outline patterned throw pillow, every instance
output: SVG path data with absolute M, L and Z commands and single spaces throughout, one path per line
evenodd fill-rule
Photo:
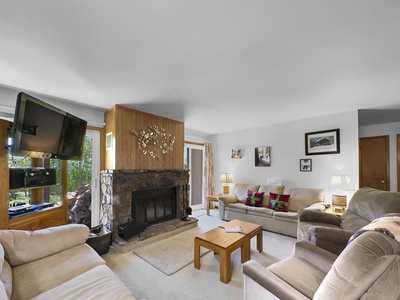
M 270 193 L 270 199 L 267 208 L 275 210 L 275 211 L 288 212 L 288 204 L 290 195 L 289 195 Z
M 250 190 L 249 189 L 247 194 L 248 196 L 246 199 L 245 205 L 249 206 L 262 207 L 262 203 L 264 194 L 264 192 L 254 192 Z

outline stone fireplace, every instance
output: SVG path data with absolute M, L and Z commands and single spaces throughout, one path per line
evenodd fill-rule
M 185 216 L 185 211 L 188 206 L 189 180 L 189 174 L 188 170 L 105 170 L 101 172 L 101 186 L 102 196 L 101 207 L 102 213 L 101 222 L 107 226 L 113 233 L 113 240 L 118 236 L 118 225 L 124 224 L 131 220 L 153 224 L 161 224 L 166 221 L 173 219 L 179 219 Z

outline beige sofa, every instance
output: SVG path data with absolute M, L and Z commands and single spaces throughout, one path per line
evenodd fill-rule
M 20 300 L 29 299 L 64 299 L 134 299 L 133 295 L 114 273 L 107 267 L 104 260 L 90 247 L 85 243 L 90 233 L 87 226 L 75 224 L 55 227 L 34 231 L 8 230 L 0 230 L 0 299 L 16 299 Z
M 308 209 L 322 211 L 325 209 L 324 200 L 324 189 L 302 188 L 295 188 L 272 185 L 255 185 L 244 183 L 236 183 L 233 188 L 232 193 L 228 195 L 223 195 L 218 197 L 219 205 L 219 217 L 224 220 L 230 220 L 237 219 L 262 225 L 263 229 L 295 237 L 297 236 L 298 214 L 298 209 Z M 288 203 L 288 212 L 277 211 L 267 208 L 270 198 L 270 193 L 290 195 Z M 248 196 L 248 190 L 255 192 L 264 192 L 262 203 L 262 207 L 256 207 L 245 205 L 246 200 Z
M 365 299 L 400 299 L 400 249 L 399 236 L 392 237 L 384 233 L 372 230 L 368 230 L 357 237 L 338 256 L 326 250 L 305 241 L 300 241 L 295 244 L 294 254 L 290 257 L 265 268 L 253 260 L 248 261 L 243 265 L 244 281 L 244 300 L 269 299 L 298 299 L 331 300 L 344 299 L 348 300 Z

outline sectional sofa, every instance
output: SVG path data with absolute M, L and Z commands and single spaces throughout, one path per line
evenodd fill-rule
M 304 188 L 288 187 L 273 185 L 256 185 L 245 183 L 236 183 L 233 188 L 232 193 L 227 195 L 222 195 L 218 197 L 219 207 L 219 217 L 224 220 L 230 220 L 237 219 L 259 224 L 266 230 L 283 234 L 297 238 L 298 214 L 298 209 L 308 209 L 322 211 L 325 209 L 324 200 L 324 189 Z M 254 201 L 261 197 L 261 201 Z
M 106 265 L 104 260 L 89 246 L 85 242 L 88 238 L 90 233 L 87 226 L 75 224 L 55 227 L 34 231 L 10 230 L 0 230 L 0 299 L 16 299 L 20 300 L 29 299 L 39 300 L 44 299 L 61 300 L 72 299 L 76 300 L 97 299 L 135 299 L 130 291 L 114 273 Z

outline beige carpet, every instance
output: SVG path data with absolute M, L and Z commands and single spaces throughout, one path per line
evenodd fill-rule
M 206 231 L 199 226 L 158 242 L 153 243 L 149 245 L 138 248 L 132 251 L 137 255 L 168 276 L 171 275 L 180 270 L 194 261 L 194 240 L 195 236 Z M 200 254 L 201 256 L 209 252 L 209 250 L 201 247 Z
M 219 255 L 215 255 L 210 252 L 201 257 L 201 267 L 199 271 L 190 264 L 180 270 L 169 276 L 160 271 L 133 252 L 121 253 L 110 247 L 110 252 L 102 257 L 106 260 L 107 264 L 133 293 L 137 299 L 156 300 L 193 300 L 216 299 L 243 300 L 243 277 L 240 250 L 234 251 L 231 256 L 232 264 L 232 281 L 226 284 L 219 281 Z M 252 239 L 251 248 L 251 258 L 259 262 L 264 266 L 268 266 L 275 261 L 283 259 L 287 257 L 292 253 L 294 244 L 296 239 L 278 234 L 264 231 L 263 236 L 264 253 L 258 253 L 256 250 L 256 239 Z M 209 230 L 224 223 L 218 216 L 218 210 L 211 210 L 211 216 L 204 215 L 204 212 L 196 212 L 195 218 L 199 216 L 199 226 L 204 230 Z

